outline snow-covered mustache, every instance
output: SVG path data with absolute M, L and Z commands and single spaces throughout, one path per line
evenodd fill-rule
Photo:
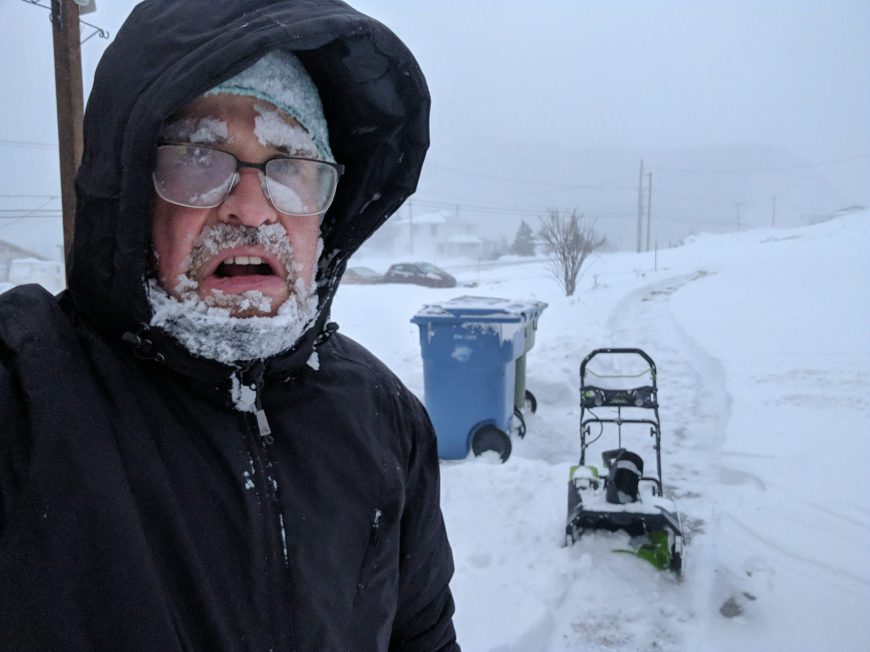
M 196 278 L 204 265 L 219 252 L 240 246 L 258 246 L 275 255 L 286 270 L 288 281 L 292 281 L 295 275 L 293 260 L 294 250 L 288 239 L 286 230 L 280 223 L 253 227 L 220 223 L 206 228 L 199 234 L 190 254 L 187 275 L 191 278 Z

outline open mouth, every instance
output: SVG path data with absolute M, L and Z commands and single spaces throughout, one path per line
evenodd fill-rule
M 277 275 L 269 263 L 256 256 L 237 256 L 224 259 L 215 270 L 214 275 L 219 278 L 226 278 L 244 276 L 270 276 Z
M 283 267 L 279 257 L 259 252 L 241 251 L 227 251 L 211 258 L 204 268 L 194 276 L 198 281 L 199 293 L 203 296 L 215 292 L 238 295 L 253 291 L 258 291 L 274 297 L 286 293 L 288 286 L 288 271 Z

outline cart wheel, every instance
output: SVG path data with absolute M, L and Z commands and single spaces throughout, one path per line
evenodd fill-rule
M 524 438 L 527 430 L 524 418 L 521 411 L 517 408 L 515 408 L 514 413 L 515 417 L 517 417 L 519 424 L 517 427 L 517 433 L 520 438 Z
M 478 456 L 487 451 L 494 451 L 498 453 L 502 462 L 504 462 L 509 458 L 512 448 L 510 438 L 505 432 L 493 425 L 487 424 L 476 430 L 472 437 L 472 449 L 475 455 Z
M 523 403 L 524 408 L 529 410 L 533 414 L 535 414 L 537 409 L 537 401 L 535 396 L 527 389 L 525 390 L 524 405 Z

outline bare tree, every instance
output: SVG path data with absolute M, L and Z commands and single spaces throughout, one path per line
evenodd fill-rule
M 549 209 L 546 217 L 540 219 L 541 225 L 538 235 L 544 243 L 545 249 L 550 256 L 550 272 L 565 292 L 566 296 L 572 296 L 576 288 L 576 283 L 581 267 L 591 253 L 603 246 L 607 240 L 595 232 L 594 222 L 582 219 L 582 215 L 578 216 L 576 209 L 569 215 L 557 209 Z

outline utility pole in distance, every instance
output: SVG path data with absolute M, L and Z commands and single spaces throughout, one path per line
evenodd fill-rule
M 83 143 L 82 119 L 83 113 L 83 93 L 80 46 L 79 5 L 72 0 L 51 0 L 51 19 L 53 35 L 60 167 L 65 257 L 69 260 L 74 234 L 74 221 L 76 206 L 74 179 L 82 155 Z
M 645 250 L 648 252 L 650 248 L 651 220 L 651 206 L 652 184 L 652 173 L 648 172 L 648 189 L 647 212 L 646 241 L 646 246 Z
M 643 218 L 643 161 L 641 160 L 640 165 L 640 169 L 638 191 L 638 207 L 637 230 L 637 237 L 636 250 L 638 254 L 642 251 L 642 240 Z

